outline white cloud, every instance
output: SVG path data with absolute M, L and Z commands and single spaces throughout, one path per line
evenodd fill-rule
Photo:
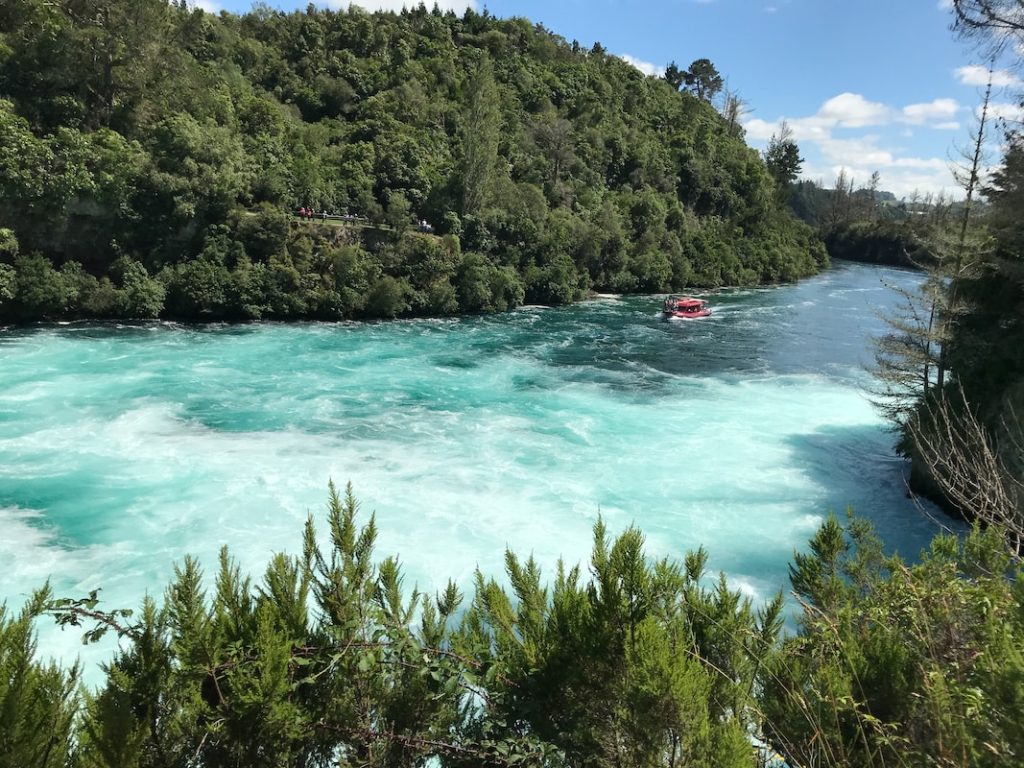
M 911 163 L 879 168 L 860 163 L 854 159 L 846 163 L 813 165 L 805 164 L 802 177 L 820 182 L 827 188 L 831 188 L 840 170 L 844 171 L 848 179 L 852 178 L 856 187 L 860 187 L 867 184 L 873 172 L 878 171 L 880 175 L 880 189 L 891 192 L 900 198 L 909 196 L 915 192 L 936 194 L 941 193 L 952 196 L 962 196 L 962 192 L 958 189 L 951 171 L 942 159 L 922 159 L 912 158 Z
M 766 121 L 759 118 L 755 118 L 748 121 L 743 124 L 748 139 L 752 139 L 756 141 L 768 141 L 776 131 L 779 123 Z
M 907 105 L 902 110 L 902 121 L 916 125 L 923 125 L 937 121 L 948 123 L 960 110 L 960 106 L 954 99 L 946 98 L 932 100 L 932 102 Z
M 953 0 L 938 0 L 938 8 L 943 11 L 950 10 L 953 6 Z
M 646 75 L 659 77 L 664 74 L 665 69 L 652 63 L 641 60 L 628 54 L 621 54 L 619 58 L 631 65 Z
M 816 114 L 808 117 L 785 118 L 796 140 L 824 141 L 830 138 L 834 128 L 852 128 L 886 124 L 892 121 L 894 110 L 883 104 L 869 101 L 859 94 L 845 92 L 825 101 Z M 781 120 L 770 122 L 759 119 L 752 119 L 744 124 L 748 137 L 757 140 L 767 140 L 778 131 Z
M 1008 122 L 1017 123 L 1024 122 L 1024 107 L 1017 103 L 997 102 L 990 102 L 988 106 L 988 119 L 993 120 L 1002 120 Z M 980 105 L 976 110 L 976 116 L 980 117 L 981 109 Z
M 893 165 L 895 161 L 892 153 L 877 146 L 877 136 L 866 136 L 861 138 L 845 139 L 838 139 L 830 138 L 819 143 L 820 150 L 825 158 L 836 164 L 845 164 L 855 162 L 860 165 L 872 167 L 881 167 Z
M 189 7 L 193 9 L 199 9 L 207 13 L 214 14 L 214 15 L 219 14 L 223 7 L 222 5 L 214 0 L 188 0 Z
M 947 158 L 932 157 L 898 156 L 893 152 L 878 145 L 879 137 L 867 136 L 859 139 L 845 140 L 830 140 L 821 147 L 822 155 L 826 162 L 824 166 L 807 166 L 802 175 L 806 178 L 821 178 L 828 187 L 841 169 L 859 185 L 867 182 L 873 172 L 879 172 L 881 177 L 880 188 L 892 192 L 898 197 L 906 196 L 915 191 L 936 193 L 941 192 L 955 196 L 960 194 Z
M 862 127 L 885 124 L 891 120 L 891 109 L 883 104 L 869 101 L 859 94 L 845 92 L 834 97 L 825 102 L 819 110 L 817 116 L 827 120 L 832 120 L 837 127 Z
M 906 168 L 946 172 L 949 172 L 949 164 L 947 160 L 940 158 L 925 158 L 908 157 L 894 159 L 891 165 L 896 168 Z
M 945 98 L 898 108 L 869 100 L 859 94 L 845 92 L 825 101 L 814 115 L 784 118 L 807 158 L 802 174 L 803 178 L 820 179 L 827 187 L 842 169 L 859 183 L 866 183 L 874 171 L 882 174 L 882 188 L 902 197 L 918 190 L 924 192 L 957 194 L 956 184 L 945 158 L 905 156 L 902 148 L 885 144 L 892 141 L 898 124 L 945 130 L 960 128 L 955 118 L 966 110 L 953 99 Z M 778 132 L 782 119 L 771 121 L 755 118 L 744 123 L 747 138 L 754 143 L 765 142 Z M 850 137 L 850 129 L 884 127 L 892 133 L 881 136 L 876 133 Z M 1011 114 L 1011 104 L 993 107 L 994 112 Z M 905 136 L 914 132 L 907 126 L 899 132 Z M 842 135 L 835 135 L 839 129 L 846 129 Z
M 763 10 L 766 13 L 773 14 L 778 11 L 778 7 L 769 5 L 764 7 Z
M 415 8 L 420 4 L 420 0 L 355 0 L 351 2 L 347 0 L 326 0 L 325 4 L 333 9 L 347 8 L 353 5 L 358 6 L 368 11 L 388 11 L 399 12 L 404 8 Z M 476 9 L 476 0 L 436 0 L 437 7 L 442 11 L 454 11 L 461 14 L 468 8 Z M 433 8 L 435 0 L 424 0 L 424 5 L 428 8 Z
M 932 125 L 931 127 L 937 130 L 951 130 L 955 131 L 961 129 L 961 124 L 956 121 L 950 121 L 946 122 L 943 122 Z
M 965 85 L 976 86 L 986 86 L 989 80 L 989 71 L 987 67 L 980 65 L 968 65 L 956 69 L 954 73 L 958 81 Z M 1018 76 L 1006 69 L 992 71 L 992 84 L 996 87 L 1011 87 L 1021 85 L 1022 81 Z

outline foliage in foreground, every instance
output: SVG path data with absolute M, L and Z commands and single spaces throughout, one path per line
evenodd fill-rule
M 793 588 L 804 609 L 796 635 L 780 639 L 782 596 L 757 611 L 723 580 L 705 580 L 706 554 L 700 549 L 680 563 L 645 558 L 641 533 L 632 528 L 612 540 L 601 522 L 596 525 L 589 573 L 559 564 L 553 584 L 543 585 L 537 563 L 506 554 L 507 588 L 479 573 L 468 604 L 453 584 L 434 597 L 405 592 L 398 562 L 373 560 L 375 521 L 360 526 L 351 489 L 341 498 L 332 489 L 328 511 L 329 545 L 321 548 L 309 521 L 301 557 L 275 556 L 259 583 L 242 576 L 225 551 L 209 593 L 198 562 L 186 559 L 160 602 L 147 598 L 135 622 L 96 610 L 95 601 L 52 601 L 42 592 L 18 616 L 0 615 L 0 765 L 151 768 L 170 766 L 693 766 L 750 767 L 764 765 L 772 752 L 753 746 L 759 736 L 796 766 L 996 766 L 1017 764 L 1024 753 L 1024 728 L 1016 716 L 1024 703 L 1024 589 L 1000 533 L 975 531 L 963 539 L 939 536 L 916 566 L 884 556 L 867 523 L 829 518 L 792 567 Z M 77 692 L 78 668 L 64 670 L 37 660 L 30 621 L 47 612 L 66 624 L 118 631 L 122 644 L 96 692 Z
M 809 553 L 796 555 L 790 577 L 803 611 L 797 636 L 786 639 L 766 663 L 761 700 L 765 726 L 797 766 L 1017 766 L 1024 757 L 1024 727 L 1018 718 L 1024 704 L 1024 592 L 1019 563 L 1013 561 L 999 529 L 975 530 L 964 538 L 939 534 L 913 566 L 882 555 L 880 543 L 865 522 L 856 520 L 845 530 L 833 517 L 814 535 Z

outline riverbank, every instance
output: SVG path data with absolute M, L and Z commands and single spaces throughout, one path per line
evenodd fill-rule
M 782 283 L 811 276 L 829 264 L 825 248 L 806 231 L 807 239 L 792 246 L 802 254 L 770 253 L 758 264 L 750 254 L 762 246 L 756 241 L 741 239 L 720 246 L 718 262 L 696 249 L 691 254 L 647 253 L 641 258 L 622 253 L 618 258 L 623 265 L 616 274 L 592 273 L 581 257 L 543 251 L 508 259 L 470 249 L 477 236 L 469 233 L 439 235 L 333 222 L 301 221 L 268 209 L 258 214 L 245 213 L 197 258 L 175 264 L 149 265 L 124 256 L 114 262 L 108 275 L 96 275 L 82 263 L 71 261 L 58 265 L 39 255 L 0 256 L 0 323 L 71 319 L 115 320 L 164 319 L 193 322 L 272 320 L 339 320 L 488 314 L 527 304 L 561 306 L 583 299 L 594 293 L 639 294 Z

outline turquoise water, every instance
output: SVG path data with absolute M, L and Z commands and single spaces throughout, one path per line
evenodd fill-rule
M 892 454 L 892 438 L 864 395 L 871 336 L 883 330 L 876 313 L 897 301 L 885 283 L 909 287 L 919 278 L 911 273 L 844 264 L 798 285 L 708 295 L 716 314 L 706 320 L 661 321 L 658 297 L 606 298 L 563 309 L 528 308 L 501 316 L 366 324 L 301 324 L 204 327 L 77 325 L 0 330 L 0 597 L 14 603 L 49 577 L 59 594 L 79 595 L 99 586 L 107 606 L 136 606 L 144 592 L 161 593 L 176 561 L 193 552 L 213 569 L 218 548 L 227 543 L 244 567 L 258 572 L 274 551 L 298 552 L 302 523 L 310 511 L 321 520 L 328 480 L 352 481 L 366 511 L 375 510 L 380 528 L 379 555 L 399 554 L 409 583 L 432 590 L 452 576 L 466 587 L 475 568 L 500 574 L 505 546 L 534 555 L 550 569 L 559 554 L 574 562 L 588 555 L 591 527 L 601 513 L 615 532 L 634 522 L 646 532 L 652 553 L 678 555 L 703 543 L 712 562 L 753 598 L 765 597 L 786 583 L 786 564 L 830 510 L 851 506 L 874 521 L 888 544 L 912 556 L 936 530 L 937 522 L 905 496 L 902 463 Z M 61 655 L 77 652 L 77 636 L 44 629 L 42 650 Z

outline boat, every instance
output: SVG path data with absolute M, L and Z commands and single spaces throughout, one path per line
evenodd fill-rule
M 692 319 L 710 316 L 712 312 L 708 306 L 706 301 L 690 297 L 670 297 L 665 300 L 663 307 L 663 315 L 667 318 L 677 318 Z

